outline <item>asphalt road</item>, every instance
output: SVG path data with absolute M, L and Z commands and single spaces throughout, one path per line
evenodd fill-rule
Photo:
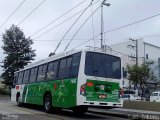
M 74 115 L 72 111 L 68 110 L 63 110 L 59 113 L 56 114 L 54 113 L 49 114 L 44 112 L 43 111 L 42 107 L 38 106 L 27 106 L 29 105 L 22 107 L 18 107 L 16 104 L 9 101 L 0 101 L 0 117 L 2 120 L 5 119 L 9 118 L 13 120 L 125 120 L 124 118 L 120 118 L 112 116 L 102 115 L 94 113 L 87 112 L 86 114 L 82 116 L 78 116 Z

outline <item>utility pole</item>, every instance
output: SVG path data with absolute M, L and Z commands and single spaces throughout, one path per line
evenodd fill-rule
M 138 40 L 135 40 L 136 44 L 136 64 L 138 67 Z
M 101 4 L 101 31 L 100 36 L 101 34 L 101 46 L 102 50 L 104 46 L 103 43 L 104 42 L 103 39 L 104 28 L 103 19 L 103 7 L 104 5 L 108 7 L 110 6 L 110 3 L 106 3 L 107 0 L 104 0 Z
M 104 28 L 103 23 L 103 4 L 104 0 L 101 5 L 101 34 L 100 32 L 101 38 L 101 48 L 103 48 L 103 31 L 104 33 L 103 29 L 104 31 L 103 26 Z
M 128 48 L 129 48 L 135 51 L 135 55 L 134 56 L 132 55 L 128 56 L 131 58 L 135 61 L 136 61 L 136 65 L 138 66 L 138 40 L 137 40 L 130 38 L 129 37 L 129 41 L 131 41 L 131 44 L 128 44 Z M 138 80 L 138 73 L 136 76 Z M 135 83 L 134 86 L 137 86 Z M 129 89 L 130 91 L 130 86 Z
M 133 44 L 128 44 L 128 48 L 133 49 L 135 51 L 135 56 L 134 55 L 131 55 L 129 57 L 132 58 L 134 61 L 136 61 L 136 65 L 138 66 L 138 40 L 132 39 L 132 38 L 129 38 L 129 39 Z M 134 45 L 133 45 L 134 44 Z

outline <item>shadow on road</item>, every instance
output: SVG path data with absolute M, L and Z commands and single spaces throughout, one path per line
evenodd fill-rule
M 51 117 L 57 115 L 55 116 L 62 117 L 76 119 L 99 119 L 97 120 L 102 119 L 107 119 L 107 116 L 98 115 L 95 113 L 91 113 L 87 112 L 83 115 L 78 115 L 73 113 L 72 110 L 64 109 L 62 110 L 61 110 L 55 113 L 56 112 L 48 113 L 47 112 L 47 116 Z M 41 106 L 35 105 L 25 104 L 20 108 L 27 108 L 27 112 L 28 111 L 32 110 L 30 111 L 35 110 L 38 112 L 39 110 L 39 112 L 43 112 L 46 113 L 43 111 L 43 107 Z M 37 113 L 40 115 L 44 115 L 45 114 L 41 114 Z

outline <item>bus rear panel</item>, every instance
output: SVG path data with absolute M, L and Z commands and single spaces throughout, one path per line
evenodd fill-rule
M 120 90 L 119 84 L 121 77 L 121 59 L 118 57 L 102 53 L 90 52 L 86 52 L 84 55 L 85 61 L 82 63 L 84 66 L 83 76 L 80 72 L 81 77 L 80 75 L 79 78 L 79 83 L 81 84 L 79 90 L 80 88 L 80 94 L 78 99 L 77 99 L 80 104 L 92 106 L 101 106 L 118 107 L 122 107 L 122 102 L 120 99 L 120 94 L 119 90 Z

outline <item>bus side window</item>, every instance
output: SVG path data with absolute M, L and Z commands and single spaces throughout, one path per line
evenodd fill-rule
M 16 73 L 15 72 L 14 77 L 12 88 L 15 88 L 16 83 L 17 85 L 18 79 L 18 73 Z
M 48 64 L 47 75 L 46 79 L 48 80 L 52 80 L 56 79 L 57 75 L 58 67 L 58 63 L 60 62 L 56 61 L 54 61 Z
M 72 60 L 71 71 L 70 76 L 73 77 L 77 77 L 78 76 L 79 68 L 80 63 L 81 53 L 76 53 L 78 54 L 74 54 Z
M 18 84 L 22 84 L 23 76 L 24 71 L 23 73 L 23 71 L 19 73 L 18 78 Z
M 39 67 L 38 72 L 37 81 L 44 81 L 45 79 L 46 72 L 47 68 L 47 64 L 45 64 L 40 66 Z
M 30 70 L 25 70 L 23 79 L 23 83 L 26 83 L 24 84 L 28 83 L 29 75 Z
M 59 72 L 58 73 L 58 78 L 62 79 L 63 78 L 68 78 L 70 75 L 70 71 L 71 65 L 72 57 L 66 57 L 68 58 L 64 58 L 60 60 Z
M 36 82 L 37 73 L 38 69 L 37 67 L 33 68 L 31 70 L 29 82 L 32 83 L 32 82 Z

